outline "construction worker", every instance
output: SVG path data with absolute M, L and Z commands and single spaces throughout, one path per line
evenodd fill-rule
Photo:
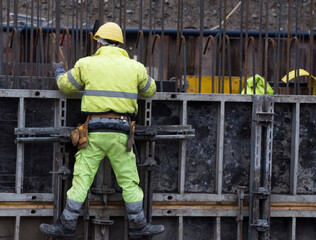
M 119 43 L 123 43 L 123 36 L 121 28 L 115 23 L 109 22 L 100 27 L 94 36 L 98 49 L 94 55 L 79 59 L 71 70 L 65 72 L 63 63 L 54 63 L 52 68 L 56 78 L 59 89 L 65 94 L 74 93 L 84 87 L 81 105 L 81 111 L 88 114 L 88 141 L 85 148 L 81 148 L 75 155 L 76 161 L 74 167 L 72 186 L 68 191 L 65 209 L 55 225 L 41 224 L 39 229 L 45 234 L 51 236 L 64 236 L 69 237 L 74 236 L 77 221 L 82 205 L 86 198 L 87 192 L 92 184 L 101 160 L 107 156 L 115 173 L 118 184 L 122 189 L 122 195 L 125 202 L 127 216 L 129 221 L 129 234 L 131 238 L 136 238 L 158 234 L 164 231 L 164 225 L 152 225 L 147 222 L 142 208 L 143 192 L 140 187 L 135 155 L 132 151 L 127 151 L 127 144 L 129 140 L 130 122 L 130 116 L 137 114 L 138 108 L 137 101 L 138 93 L 143 97 L 150 98 L 156 93 L 155 81 L 148 75 L 145 67 L 140 63 L 129 58 L 128 53 L 119 47 Z

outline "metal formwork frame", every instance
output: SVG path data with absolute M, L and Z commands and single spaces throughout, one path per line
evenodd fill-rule
M 187 125 L 188 102 L 218 102 L 217 144 L 216 173 L 216 191 L 214 194 L 208 193 L 186 193 L 184 188 L 185 176 L 186 148 L 186 139 L 180 139 L 179 172 L 179 191 L 175 193 L 153 193 L 153 202 L 152 217 L 178 217 L 178 240 L 184 239 L 183 230 L 184 217 L 214 217 L 215 221 L 215 226 L 214 239 L 221 239 L 221 219 L 224 217 L 236 217 L 238 214 L 238 198 L 237 194 L 223 194 L 222 189 L 224 138 L 225 104 L 230 102 L 245 103 L 253 103 L 255 96 L 247 95 L 182 94 L 178 93 L 158 93 L 148 102 L 145 116 L 146 122 L 150 125 L 150 121 L 152 109 L 152 101 L 175 101 L 180 102 L 181 108 L 181 125 Z M 271 218 L 278 217 L 291 218 L 291 239 L 295 239 L 296 233 L 296 218 L 316 218 L 316 211 L 310 211 L 316 208 L 314 203 L 315 195 L 301 195 L 297 194 L 297 181 L 299 148 L 300 104 L 316 104 L 316 98 L 312 96 L 263 96 L 268 100 L 274 103 L 287 103 L 293 106 L 291 162 L 291 190 L 290 194 L 271 194 L 271 205 L 270 214 Z M 0 202 L 11 202 L 13 207 L 18 202 L 28 202 L 31 206 L 36 204 L 37 208 L 28 207 L 20 208 L 0 209 L 0 217 L 7 217 L 12 216 L 16 217 L 15 229 L 15 239 L 19 239 L 20 217 L 32 216 L 36 217 L 43 216 L 54 216 L 54 202 L 56 198 L 53 193 L 22 193 L 23 165 L 24 160 L 23 155 L 23 143 L 17 143 L 16 193 L 0 193 Z M 41 99 L 45 98 L 56 99 L 56 117 L 55 126 L 61 126 L 65 124 L 66 109 L 66 97 L 58 91 L 53 91 L 45 90 L 41 91 L 35 90 L 0 90 L 0 98 L 19 98 L 18 123 L 17 128 L 25 127 L 25 109 L 24 100 L 28 98 Z M 110 216 L 124 216 L 124 206 L 117 208 L 89 208 L 89 215 L 92 216 L 103 214 Z M 122 201 L 121 194 L 115 193 L 107 196 L 107 202 L 110 206 L 113 202 Z M 248 217 L 248 212 L 247 205 L 245 205 L 241 212 L 243 216 Z M 230 207 L 223 209 L 217 204 L 220 203 L 229 203 Z M 80 99 L 81 93 L 71 96 L 72 99 Z M 297 203 L 307 204 L 310 208 L 296 206 Z M 92 195 L 90 201 L 97 201 L 100 197 Z M 43 202 L 50 203 L 49 207 L 40 207 Z M 205 202 L 209 203 L 202 208 L 196 206 Z M 244 202 L 248 202 L 250 197 L 246 193 Z M 181 203 L 187 203 L 185 208 L 182 207 Z M 59 152 L 60 148 L 53 150 Z

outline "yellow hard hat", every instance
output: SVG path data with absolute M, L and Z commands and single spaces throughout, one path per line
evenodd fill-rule
M 107 39 L 118 42 L 123 43 L 123 34 L 121 29 L 118 24 L 117 24 L 113 22 L 107 22 L 100 27 L 95 34 L 94 37 L 95 40 L 98 40 L 99 37 L 103 39 Z

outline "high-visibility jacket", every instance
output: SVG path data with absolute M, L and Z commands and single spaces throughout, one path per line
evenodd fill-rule
M 63 93 L 67 94 L 76 93 L 79 89 L 84 88 L 80 111 L 88 113 L 102 113 L 112 111 L 119 113 L 124 113 L 137 114 L 138 108 L 137 101 L 138 93 L 143 97 L 149 98 L 155 94 L 156 90 L 155 82 L 147 73 L 147 71 L 143 64 L 129 58 L 128 54 L 125 50 L 118 47 L 110 46 L 103 46 L 92 56 L 79 59 L 76 63 L 74 67 L 64 74 L 58 77 L 57 84 L 59 88 Z

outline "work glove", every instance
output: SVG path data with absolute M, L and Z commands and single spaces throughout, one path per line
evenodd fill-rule
M 62 62 L 57 63 L 53 62 L 52 65 L 52 71 L 54 74 L 57 82 L 59 76 L 65 73 L 65 69 L 64 68 L 65 64 Z

